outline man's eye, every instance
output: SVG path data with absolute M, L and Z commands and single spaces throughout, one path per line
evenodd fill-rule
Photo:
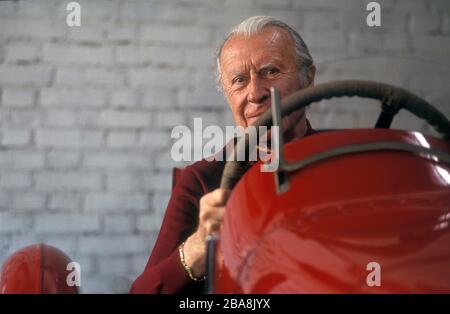
M 278 69 L 274 68 L 270 68 L 266 70 L 266 74 L 269 75 L 274 75 L 279 73 Z
M 233 84 L 240 84 L 244 82 L 245 82 L 245 78 L 241 76 L 234 78 L 232 81 Z

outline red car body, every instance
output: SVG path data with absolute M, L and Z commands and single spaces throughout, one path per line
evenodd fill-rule
M 289 191 L 277 195 L 273 172 L 260 172 L 260 164 L 253 166 L 236 185 L 228 202 L 216 252 L 214 286 L 214 293 L 450 293 L 450 166 L 434 157 L 399 151 L 380 150 L 345 155 L 322 160 L 303 169 L 288 173 Z M 384 141 L 402 142 L 450 152 L 450 142 L 415 132 L 385 129 L 357 129 L 322 133 L 287 144 L 284 149 L 286 161 L 298 161 L 318 153 L 346 145 Z M 375 262 L 379 267 L 379 285 L 369 284 Z

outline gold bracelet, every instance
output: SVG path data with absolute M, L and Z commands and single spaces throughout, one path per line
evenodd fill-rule
M 184 242 L 178 247 L 180 258 L 181 264 L 191 280 L 198 282 L 200 281 L 204 281 L 206 278 L 206 276 L 205 275 L 199 278 L 194 276 L 192 269 L 192 268 L 187 265 L 185 261 L 184 252 L 184 248 L 185 242 Z

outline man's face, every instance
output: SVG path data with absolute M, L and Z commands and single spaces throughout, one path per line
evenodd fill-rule
M 223 46 L 220 58 L 221 76 L 225 96 L 230 104 L 234 119 L 237 125 L 245 127 L 253 124 L 261 114 L 270 108 L 270 87 L 275 87 L 279 91 L 282 98 L 302 88 L 298 65 L 296 59 L 294 42 L 289 33 L 283 29 L 275 27 L 266 27 L 262 32 L 249 38 L 242 36 L 233 36 Z M 296 113 L 296 118 L 301 117 L 304 111 Z

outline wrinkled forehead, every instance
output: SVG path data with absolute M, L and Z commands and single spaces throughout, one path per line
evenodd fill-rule
M 223 45 L 220 56 L 220 65 L 222 69 L 228 65 L 235 63 L 238 63 L 244 59 L 253 59 L 258 56 L 262 58 L 272 58 L 295 62 L 295 44 L 292 37 L 288 31 L 279 27 L 269 26 L 264 28 L 259 32 L 253 35 L 249 36 L 239 34 L 237 35 L 232 35 Z M 263 62 L 265 60 L 258 60 Z

